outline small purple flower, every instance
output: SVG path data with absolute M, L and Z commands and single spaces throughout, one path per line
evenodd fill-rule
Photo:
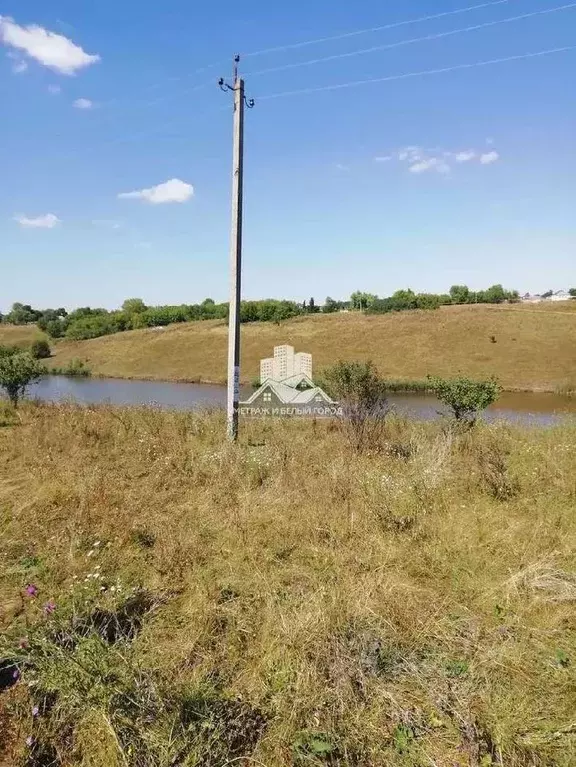
M 26 744 L 29 748 L 33 746 L 34 740 L 32 736 L 28 736 L 26 739 Z
M 18 680 L 20 677 L 20 670 L 16 667 L 15 667 L 12 673 L 12 675 L 13 679 Z
M 19 649 L 26 649 L 30 646 L 29 645 L 27 638 L 24 637 L 19 639 L 18 645 Z
M 44 605 L 44 611 L 46 615 L 51 615 L 56 609 L 56 603 L 52 599 Z
M 33 717 L 37 717 L 39 714 L 39 708 L 38 706 L 34 706 L 32 709 L 32 715 Z
M 32 584 L 28 584 L 26 587 L 25 592 L 26 590 L 27 595 L 33 598 L 37 596 L 38 594 L 38 589 L 36 585 Z

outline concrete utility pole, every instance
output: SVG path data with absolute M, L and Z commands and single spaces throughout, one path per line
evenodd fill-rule
M 230 287 L 227 389 L 227 436 L 229 440 L 236 441 L 238 436 L 238 422 L 240 363 L 240 320 L 243 199 L 244 107 L 253 108 L 254 100 L 247 101 L 244 92 L 244 81 L 238 74 L 239 55 L 234 58 L 234 79 L 233 86 L 228 85 L 222 77 L 218 84 L 223 91 L 232 91 L 234 95 L 233 165 L 232 182 L 232 201 L 230 259 Z

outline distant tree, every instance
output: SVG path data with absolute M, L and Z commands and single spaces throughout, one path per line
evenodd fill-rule
M 315 301 L 313 297 L 311 297 L 309 301 L 308 308 L 309 313 L 316 313 L 319 311 L 319 307 L 316 306 Z
M 569 292 L 569 294 L 572 298 L 576 298 L 576 288 L 570 288 L 568 292 Z
M 44 371 L 38 362 L 29 353 L 19 353 L 8 357 L 0 358 L 0 387 L 4 389 L 10 401 L 14 407 L 17 407 L 19 400 L 25 393 L 28 386 L 42 375 Z
M 39 319 L 42 314 L 39 310 L 34 310 L 31 306 L 16 302 L 14 303 L 10 312 L 5 319 L 6 322 L 17 325 L 22 325 L 35 322 Z
M 459 304 L 464 304 L 470 302 L 470 291 L 467 285 L 452 285 L 449 291 L 452 301 L 452 303 Z
M 541 293 L 541 297 L 545 299 L 548 298 L 549 298 L 553 295 L 554 291 L 553 290 L 549 290 L 542 294 Z
M 82 317 L 69 324 L 65 332 L 66 337 L 75 340 L 82 340 L 94 338 L 126 330 L 129 325 L 129 318 L 123 312 L 107 312 L 103 314 L 94 314 Z
M 402 311 L 417 308 L 417 301 L 415 293 L 410 288 L 405 290 L 397 290 L 390 298 L 391 304 L 394 311 Z
M 122 311 L 128 314 L 138 314 L 144 312 L 148 308 L 144 302 L 141 298 L 131 298 L 125 300 L 122 305 Z
M 391 298 L 377 298 L 371 305 L 368 311 L 369 313 L 380 314 L 389 312 L 394 311 L 394 303 Z
M 339 310 L 339 303 L 332 298 L 328 296 L 325 300 L 324 306 L 322 308 L 323 313 L 333 313 Z
M 350 296 L 350 304 L 352 309 L 359 310 L 367 310 L 371 308 L 374 302 L 378 300 L 378 295 L 357 291 Z
M 455 420 L 472 426 L 476 421 L 480 412 L 484 410 L 498 399 L 501 389 L 496 379 L 480 380 L 475 380 L 461 376 L 450 379 L 445 379 L 438 377 L 428 376 L 432 391 L 441 402 L 449 407 Z
M 433 310 L 438 308 L 441 304 L 441 297 L 435 294 L 416 294 L 416 304 L 418 309 Z
M 484 293 L 485 303 L 501 303 L 507 299 L 510 295 L 504 289 L 501 284 L 497 284 L 488 288 Z
M 40 359 L 45 359 L 51 357 L 51 350 L 49 344 L 46 340 L 42 339 L 38 339 L 33 342 L 30 349 L 30 353 L 33 358 L 37 360 Z
M 73 323 L 78 320 L 86 317 L 101 316 L 108 315 L 109 313 L 106 309 L 100 308 L 83 307 L 79 307 L 68 314 L 67 319 L 69 323 Z
M 38 326 L 52 338 L 58 338 L 63 337 L 66 331 L 67 325 L 66 320 L 60 319 L 55 319 L 41 324 L 41 321 L 37 322 Z

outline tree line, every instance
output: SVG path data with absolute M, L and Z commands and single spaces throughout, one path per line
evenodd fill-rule
M 199 320 L 228 320 L 228 303 L 216 303 L 211 297 L 198 304 L 147 306 L 141 298 L 131 298 L 124 301 L 120 309 L 112 310 L 101 308 L 81 307 L 69 312 L 64 308 L 50 309 L 35 309 L 30 304 L 14 303 L 9 313 L 0 316 L 0 322 L 17 325 L 35 324 L 51 338 L 68 338 L 72 340 L 83 340 L 135 329 L 165 326 L 169 324 Z M 417 293 L 410 289 L 399 290 L 387 297 L 356 290 L 347 301 L 336 300 L 328 296 L 322 304 L 316 303 L 314 297 L 302 302 L 272 299 L 241 302 L 240 322 L 281 322 L 297 315 L 346 311 L 359 311 L 374 314 L 418 309 L 433 310 L 445 305 L 458 304 L 514 302 L 520 300 L 518 291 L 504 289 L 502 285 L 498 284 L 481 291 L 471 291 L 467 285 L 453 285 L 447 294 Z
M 4 316 L 0 315 L 0 322 L 16 325 L 36 324 L 40 329 L 52 338 L 68 338 L 72 340 L 83 340 L 134 329 L 165 326 L 170 324 L 200 320 L 228 319 L 228 303 L 217 303 L 209 297 L 199 304 L 148 306 L 139 297 L 125 300 L 119 310 L 109 310 L 102 308 L 81 307 L 69 312 L 63 308 L 38 310 L 27 304 L 17 303 L 13 304 L 11 311 Z M 268 321 L 280 321 L 302 313 L 301 305 L 292 301 L 268 299 L 259 301 L 246 301 L 241 304 L 241 322 Z

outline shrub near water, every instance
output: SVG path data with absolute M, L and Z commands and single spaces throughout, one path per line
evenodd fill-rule
M 373 362 L 340 362 L 325 370 L 322 375 L 322 384 L 335 401 L 342 407 L 343 416 L 339 424 L 356 450 L 379 449 L 388 410 L 386 398 L 386 387 Z
M 45 359 L 51 357 L 51 351 L 49 343 L 43 339 L 38 339 L 33 342 L 30 348 L 30 353 L 34 359 Z
M 4 390 L 13 406 L 16 408 L 20 400 L 24 395 L 29 385 L 39 378 L 43 374 L 44 370 L 34 358 L 29 353 L 19 353 L 4 357 L 0 357 L 0 387 Z
M 440 401 L 449 407 L 452 415 L 456 421 L 472 426 L 476 421 L 480 413 L 496 401 L 502 390 L 495 378 L 479 381 L 461 376 L 450 379 L 444 379 L 439 377 L 429 376 L 431 390 Z
M 576 436 L 574 425 L 542 430 L 480 425 L 472 431 L 444 433 L 439 426 L 387 418 L 382 445 L 406 445 L 406 450 L 356 451 L 330 422 L 267 421 L 242 423 L 240 444 L 225 443 L 223 416 L 140 409 L 24 404 L 18 425 L 0 428 L 0 504 L 4 528 L 0 543 L 0 661 L 18 665 L 22 678 L 0 695 L 0 764 L 136 767 L 249 764 L 283 767 L 308 764 L 372 767 L 569 766 L 575 764 L 576 536 L 574 523 Z M 515 491 L 500 492 L 503 476 Z

